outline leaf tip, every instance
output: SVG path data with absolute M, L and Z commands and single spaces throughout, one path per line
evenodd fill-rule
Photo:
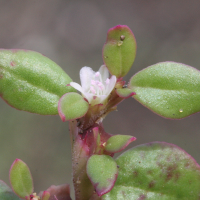
M 14 166 L 20 162 L 25 163 L 20 159 L 16 158 L 12 164 L 10 168 L 9 173 L 9 175 Z
M 128 30 L 132 33 L 131 29 L 126 25 L 119 25 L 121 24 L 117 25 L 113 27 L 108 30 L 108 33 L 114 30 L 122 31 L 120 30 L 124 29 L 127 29 Z
M 118 176 L 118 173 L 115 173 L 114 175 L 114 179 L 108 179 L 108 182 L 110 182 L 110 185 L 106 187 L 99 189 L 98 188 L 98 184 L 95 186 L 97 195 L 100 196 L 101 196 L 111 191 L 114 186 Z

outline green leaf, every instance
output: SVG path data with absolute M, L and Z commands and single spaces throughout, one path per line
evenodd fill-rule
M 10 182 L 13 190 L 20 198 L 24 198 L 27 196 L 28 196 L 33 193 L 33 184 L 32 177 L 30 171 L 28 167 L 22 160 L 18 159 L 16 159 L 13 163 L 10 169 Z
M 115 90 L 117 91 L 116 92 L 118 96 L 124 98 L 128 98 L 134 95 L 135 95 L 137 94 L 130 89 L 128 88 L 119 88 Z
M 3 200 L 20 200 L 20 198 L 12 191 L 10 187 L 7 186 L 4 182 L 0 180 L 0 199 Z
M 68 93 L 62 96 L 60 100 L 59 99 L 58 108 L 59 114 L 62 120 L 62 121 L 66 121 L 75 119 L 80 118 L 85 115 L 88 110 L 89 106 L 88 102 L 87 102 L 80 94 L 76 93 L 71 92 L 73 93 Z
M 170 62 L 162 62 L 151 66 L 139 72 L 131 78 L 130 82 L 128 87 L 132 89 L 136 93 L 133 97 L 145 106 L 150 109 L 154 112 L 164 117 L 177 119 L 186 117 L 192 114 L 200 111 L 200 72 L 196 69 L 186 65 L 180 63 Z
M 88 176 L 90 179 L 98 195 L 101 196 L 106 193 L 110 191 L 113 187 L 117 178 L 118 172 L 117 164 L 116 163 L 112 157 L 105 155 L 92 155 L 88 160 L 87 165 L 86 167 Z
M 119 25 L 109 29 L 109 30 L 107 34 L 107 39 L 105 44 L 103 48 L 103 59 L 105 64 L 109 70 L 111 74 L 116 76 L 118 78 L 124 77 L 129 71 L 135 59 L 136 53 L 136 43 L 135 38 L 132 32 L 127 25 Z
M 136 138 L 132 136 L 126 135 L 115 135 L 113 136 L 112 136 L 108 139 L 106 143 L 105 150 L 106 151 L 110 153 L 116 153 L 121 151 L 127 147 L 130 143 L 136 140 Z
M 57 106 L 59 100 L 62 95 L 66 93 L 76 91 L 71 87 L 65 86 L 71 82 L 70 77 L 55 63 L 48 58 L 39 53 L 33 51 L 23 50 L 8 50 L 0 49 L 0 96 L 10 105 L 20 110 L 28 111 L 34 113 L 45 115 L 53 115 L 58 114 Z
M 200 167 L 192 157 L 183 150 L 176 146 L 175 145 L 162 142 L 154 142 L 152 143 L 146 144 L 138 146 L 126 152 L 117 158 L 116 162 L 119 166 L 119 173 L 118 178 L 113 189 L 107 194 L 103 196 L 103 200 L 117 199 L 146 200 L 199 200 L 200 190 Z

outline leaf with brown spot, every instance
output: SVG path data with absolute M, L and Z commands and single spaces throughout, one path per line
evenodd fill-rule
M 108 193 L 103 196 L 103 200 L 118 199 L 145 200 L 199 200 L 200 188 L 200 167 L 192 157 L 183 150 L 176 146 L 175 145 L 162 142 L 154 142 L 142 145 L 141 145 L 129 150 L 120 156 L 116 159 L 117 165 L 120 165 L 119 171 L 118 178 L 113 189 Z

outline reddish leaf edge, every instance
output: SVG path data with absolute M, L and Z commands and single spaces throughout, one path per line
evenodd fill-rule
M 113 182 L 110 187 L 107 187 L 106 189 L 106 187 L 100 190 L 96 190 L 96 191 L 98 196 L 101 196 L 111 191 L 114 186 L 118 176 L 118 173 L 113 176 L 115 176 L 114 181 L 108 179 L 108 181 Z M 96 187 L 97 187 L 99 183 L 93 184 L 93 182 L 91 180 L 90 178 L 90 180 L 95 188 L 96 189 Z
M 133 36 L 135 41 L 136 41 L 136 39 L 131 29 L 126 25 L 121 25 L 119 24 L 111 28 L 107 31 L 106 41 L 103 46 L 102 51 L 102 57 L 104 64 L 107 68 L 110 74 L 111 74 L 110 70 L 109 70 L 104 61 L 104 57 L 103 54 L 104 48 L 109 39 L 108 34 L 109 36 L 109 32 L 115 30 L 113 29 L 118 29 L 127 28 L 129 31 Z M 118 79 L 122 79 L 124 77 L 117 77 Z M 137 49 L 137 42 L 136 44 L 136 51 Z
M 111 191 L 114 186 L 118 176 L 119 171 L 117 169 L 117 173 L 113 176 L 115 176 L 113 180 L 114 181 L 110 180 L 110 181 L 113 182 L 110 187 L 106 187 L 100 190 L 98 190 L 96 189 L 99 183 L 94 184 L 94 183 L 91 178 L 91 177 L 87 175 L 92 184 L 93 185 L 98 196 L 101 196 Z M 107 180 L 109 181 L 109 179 Z M 117 163 L 116 164 L 117 166 Z
M 83 115 L 77 118 L 72 119 L 70 120 L 66 120 L 66 118 L 64 114 L 61 109 L 61 102 L 63 98 L 67 95 L 71 93 L 77 93 L 75 92 L 70 92 L 65 94 L 59 99 L 58 104 L 58 113 L 60 117 L 63 122 L 68 121 L 72 121 L 76 119 L 78 119 L 84 116 L 86 113 Z M 88 103 L 88 102 L 84 97 L 83 99 Z M 88 108 L 89 110 L 89 107 Z
M 135 146 L 133 148 L 129 149 L 120 155 L 116 158 L 117 161 L 117 158 L 118 158 L 128 151 L 136 148 L 142 146 L 146 146 L 144 145 L 149 146 L 151 146 L 155 144 L 160 144 L 164 147 L 166 146 L 171 147 L 169 146 L 174 147 L 185 153 L 185 154 L 189 156 L 191 160 L 193 160 L 196 166 L 199 167 L 200 170 L 200 166 L 194 158 L 188 153 L 183 149 L 180 147 L 174 144 L 165 142 L 163 141 L 154 141 L 152 142 L 146 143 Z
M 26 166 L 27 164 L 25 162 L 20 159 L 16 158 L 18 159 L 15 159 L 11 166 L 9 170 L 9 179 L 12 191 L 20 198 L 22 198 L 24 197 L 19 196 L 15 191 L 12 186 L 10 176 L 10 172 L 12 168 L 15 163 L 21 161 L 19 162 L 23 162 Z M 33 178 L 29 168 L 28 167 L 31 177 L 33 183 Z M 34 189 L 34 184 L 32 190 L 31 194 L 28 195 L 31 195 L 33 193 Z M 24 198 L 25 199 L 25 196 Z
M 118 153 L 124 150 L 129 144 L 137 139 L 137 138 L 133 136 L 134 137 L 132 137 L 128 140 L 127 140 L 126 144 L 116 151 L 109 151 L 105 150 L 105 152 L 112 153 Z

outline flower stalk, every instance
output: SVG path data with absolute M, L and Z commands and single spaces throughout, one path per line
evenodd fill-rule
M 116 94 L 116 88 L 122 88 L 124 84 L 124 81 L 118 80 L 115 84 L 108 96 L 103 100 L 105 104 L 101 103 L 95 105 L 92 97 L 93 104 L 90 104 L 88 111 L 84 116 L 80 118 L 75 120 L 69 121 L 70 132 L 72 153 L 73 182 L 75 191 L 75 195 L 77 200 L 85 200 L 92 199 L 90 200 L 96 199 L 96 200 L 100 199 L 96 193 L 94 188 L 90 181 L 86 172 L 86 168 L 87 162 L 91 155 L 97 154 L 99 155 L 106 154 L 112 156 L 115 154 L 108 153 L 104 150 L 106 142 L 111 136 L 111 134 L 106 133 L 103 127 L 102 122 L 105 116 L 110 112 L 116 110 L 116 105 L 125 99 Z M 70 83 L 71 86 L 76 84 Z M 98 99 L 102 99 L 100 96 Z

